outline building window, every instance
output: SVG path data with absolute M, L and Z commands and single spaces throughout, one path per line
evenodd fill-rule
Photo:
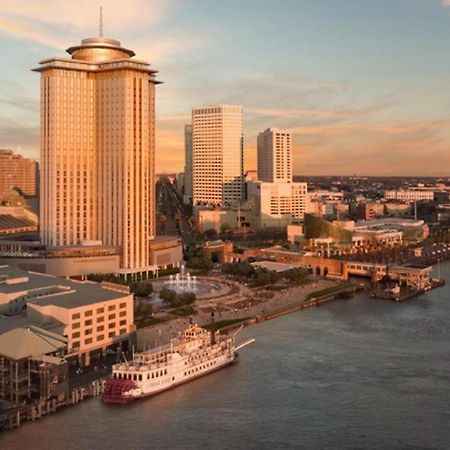
M 108 320 L 114 320 L 116 316 L 115 314 L 111 314 L 108 316 Z
M 84 315 L 87 316 L 92 316 L 93 314 L 93 310 L 87 310 L 89 311 L 85 311 Z
M 111 311 L 115 309 L 115 304 L 110 305 L 108 307 L 108 311 Z
M 104 313 L 104 308 L 102 307 L 97 309 L 97 314 L 101 314 Z
M 121 320 L 119 323 L 120 326 L 126 325 L 126 320 Z
M 97 332 L 103 331 L 104 330 L 104 326 L 102 325 L 97 327 Z
M 90 329 L 86 329 L 85 331 L 85 335 L 89 335 L 92 334 L 93 331 L 91 327 Z
M 93 341 L 93 339 L 92 338 L 88 338 L 86 339 L 85 340 L 85 345 L 91 344 Z
M 77 314 L 72 314 L 72 320 L 76 320 L 80 318 L 80 313 L 75 313 Z
M 114 331 L 110 332 L 108 334 L 109 337 L 115 337 L 115 335 L 116 335 Z
M 104 340 L 104 335 L 102 334 L 103 335 L 98 335 L 97 337 L 97 341 L 101 341 Z
M 80 332 L 76 332 L 72 334 L 72 339 L 77 338 L 81 337 L 80 336 Z
M 116 324 L 113 322 L 114 323 L 109 323 L 108 326 L 109 329 L 115 328 Z
M 78 322 L 73 324 L 72 323 L 72 328 L 75 329 L 80 328 L 80 323 Z
M 120 317 L 125 317 L 127 313 L 126 311 L 121 311 L 119 314 Z
M 84 326 L 88 326 L 92 325 L 93 321 L 90 319 L 91 320 L 86 320 L 84 324 L 86 325 Z
M 120 328 L 119 334 L 126 334 L 126 328 L 122 328 L 121 330 Z
M 126 302 L 122 302 L 124 303 L 120 303 L 119 307 L 122 309 L 122 308 L 126 308 L 126 304 L 127 306 Z
M 76 341 L 72 343 L 72 346 L 75 350 L 75 348 L 79 348 L 80 346 L 80 342 L 78 341 Z

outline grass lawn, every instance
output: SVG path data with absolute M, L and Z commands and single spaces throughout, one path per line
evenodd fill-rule
M 147 316 L 149 317 L 146 317 L 135 319 L 135 324 L 137 328 L 142 328 L 155 325 L 166 321 L 170 319 L 167 317 L 161 317 L 159 318 L 151 316 Z
M 196 310 L 191 306 L 187 306 L 183 307 L 177 308 L 176 309 L 168 311 L 169 313 L 177 316 L 184 317 L 196 314 Z
M 213 325 L 216 331 L 242 322 L 244 322 L 249 319 L 248 318 L 244 318 L 242 319 L 234 319 L 224 320 L 216 322 L 213 324 L 207 324 L 202 327 L 208 330 L 212 330 Z
M 350 282 L 345 282 L 331 287 L 312 292 L 308 294 L 306 300 L 308 300 L 314 298 L 319 298 L 333 294 L 348 289 L 352 287 L 356 287 L 357 285 L 356 283 Z

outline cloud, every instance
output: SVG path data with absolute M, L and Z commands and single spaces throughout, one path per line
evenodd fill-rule
M 411 175 L 443 175 L 449 166 L 447 130 L 450 126 L 450 119 L 398 122 L 361 123 L 326 125 L 315 127 L 305 127 L 294 130 L 294 173 L 315 175 L 324 174 L 348 175 L 352 173 L 371 175 L 394 175 L 398 174 Z
M 170 55 L 190 52 L 207 44 L 200 34 L 187 33 L 177 29 L 171 29 L 169 24 L 163 34 L 159 28 L 168 21 L 172 9 L 176 7 L 180 0 L 128 0 L 124 3 L 113 0 L 103 0 L 99 2 L 88 0 L 78 0 L 74 2 L 55 0 L 46 0 L 44 8 L 39 0 L 0 0 L 0 32 L 15 38 L 29 41 L 56 49 L 61 53 L 66 48 L 79 42 L 83 38 L 99 35 L 99 6 L 103 5 L 104 27 L 104 35 L 108 37 L 127 37 L 124 46 L 134 49 L 139 58 L 161 62 Z
M 247 108 L 246 111 L 255 115 L 276 118 L 309 118 L 313 117 L 321 119 L 337 119 L 341 120 L 354 118 L 372 114 L 378 111 L 378 108 L 370 108 L 362 110 L 332 110 L 316 108 L 305 108 L 283 109 L 257 108 Z

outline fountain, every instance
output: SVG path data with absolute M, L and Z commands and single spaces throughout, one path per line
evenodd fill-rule
M 176 276 L 170 275 L 169 280 L 164 283 L 168 285 L 169 289 L 173 290 L 178 293 L 190 292 L 197 293 L 198 291 L 197 280 L 196 276 L 193 276 L 185 270 L 185 266 L 183 263 L 180 268 L 180 272 L 175 275 Z

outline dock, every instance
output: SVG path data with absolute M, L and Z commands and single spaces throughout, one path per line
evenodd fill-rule
M 88 399 L 100 396 L 103 392 L 107 380 L 101 379 L 92 382 L 86 386 L 73 388 L 61 401 L 55 398 L 48 401 L 37 401 L 16 407 L 4 407 L 2 410 L 0 404 L 0 431 L 19 427 L 23 422 L 30 421 L 34 421 L 51 414 L 55 413 L 62 408 L 72 406 Z

